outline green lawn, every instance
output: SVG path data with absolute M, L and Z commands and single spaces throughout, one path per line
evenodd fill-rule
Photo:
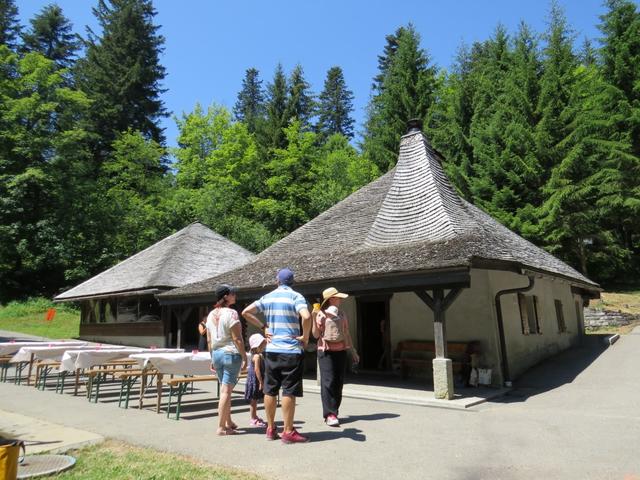
M 79 333 L 80 311 L 67 304 L 55 304 L 51 301 L 43 298 L 35 298 L 22 302 L 13 302 L 0 306 L 0 330 L 6 330 L 47 337 L 53 339 L 72 338 L 77 337 Z M 56 308 L 55 318 L 49 322 L 45 320 L 46 315 L 49 308 Z
M 187 479 L 244 480 L 260 480 L 261 477 L 248 473 L 207 464 L 188 457 L 161 452 L 150 449 L 136 447 L 111 440 L 105 442 L 68 453 L 77 458 L 77 463 L 72 469 L 50 478 L 64 480 L 81 479 L 104 480 L 132 479 L 164 480 Z

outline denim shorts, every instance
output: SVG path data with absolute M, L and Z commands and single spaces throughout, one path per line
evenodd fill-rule
M 242 363 L 242 359 L 240 353 L 232 353 L 219 349 L 212 351 L 212 364 L 215 369 L 218 380 L 221 384 L 234 385 L 237 383 Z

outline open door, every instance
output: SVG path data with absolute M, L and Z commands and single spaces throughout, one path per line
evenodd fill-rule
M 386 371 L 390 369 L 391 363 L 390 355 L 391 347 L 390 343 L 389 304 L 390 296 L 376 296 L 374 297 L 361 297 L 357 299 L 358 323 L 358 339 L 359 351 L 361 359 L 360 368 L 366 371 Z

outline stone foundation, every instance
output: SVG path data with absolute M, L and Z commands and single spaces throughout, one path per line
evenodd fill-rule
M 454 387 L 452 367 L 452 360 L 447 358 L 435 358 L 433 361 L 433 373 L 434 393 L 435 399 L 445 399 L 450 400 L 454 398 Z
M 628 325 L 633 322 L 640 320 L 640 316 L 627 313 L 603 310 L 597 310 L 589 308 L 584 308 L 584 320 L 585 328 L 611 327 L 610 326 L 616 327 Z

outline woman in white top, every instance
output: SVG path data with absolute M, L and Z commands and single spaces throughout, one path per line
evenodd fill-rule
M 235 304 L 236 294 L 232 286 L 222 284 L 216 288 L 216 302 L 213 309 L 207 317 L 207 339 L 212 358 L 212 366 L 215 370 L 221 387 L 218 410 L 219 424 L 217 431 L 217 435 L 228 435 L 236 433 L 237 426 L 231 419 L 231 392 L 237 382 L 240 371 L 246 367 L 247 359 L 242 336 L 241 324 L 236 311 L 230 307 Z

